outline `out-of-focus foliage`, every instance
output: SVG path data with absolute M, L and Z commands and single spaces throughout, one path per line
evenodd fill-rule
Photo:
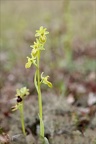
M 89 45 L 91 41 L 94 41 L 96 36 L 95 25 L 96 27 L 96 18 L 95 14 L 96 8 L 96 2 L 94 1 L 75 1 L 71 0 L 65 1 L 67 0 L 57 1 L 25 1 L 27 0 L 21 1 L 5 1 L 1 0 L 0 9 L 1 20 L 0 23 L 0 52 L 1 62 L 0 66 L 4 72 L 9 71 L 13 69 L 15 65 L 23 65 L 26 61 L 26 57 L 30 51 L 30 46 L 33 42 L 35 38 L 34 39 L 35 30 L 42 25 L 47 28 L 50 34 L 48 37 L 48 41 L 46 46 L 47 50 L 47 53 L 42 54 L 41 60 L 42 62 L 42 68 L 44 72 L 50 73 L 53 75 L 53 79 L 58 75 L 57 80 L 58 83 L 60 79 L 62 79 L 56 72 L 60 71 L 66 67 L 68 69 L 72 71 L 75 69 L 79 70 L 79 69 L 84 71 L 87 70 L 95 70 L 96 68 L 96 64 L 92 58 L 88 57 L 85 56 L 80 59 L 76 60 L 74 60 L 74 56 L 73 54 L 74 50 L 78 52 L 79 53 L 83 51 L 87 48 L 87 44 Z M 92 47 L 93 46 L 90 46 L 90 52 Z M 50 68 L 48 66 L 49 64 Z

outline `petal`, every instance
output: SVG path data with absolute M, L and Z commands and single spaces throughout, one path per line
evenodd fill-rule
M 25 68 L 30 68 L 31 66 L 31 62 L 27 62 L 25 65 Z
M 42 72 L 41 75 L 41 82 L 47 85 L 51 88 L 52 88 L 52 83 L 48 81 L 49 76 L 43 77 L 43 73 L 45 72 Z
M 47 80 L 47 84 L 51 89 L 52 87 L 52 83 L 48 81 Z
M 18 106 L 16 105 L 12 107 L 11 110 L 14 111 L 18 109 Z

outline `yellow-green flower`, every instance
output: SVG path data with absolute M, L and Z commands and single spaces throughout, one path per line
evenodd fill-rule
M 37 55 L 38 49 L 33 48 L 31 54 L 32 57 L 36 57 Z
M 36 56 L 35 58 L 33 54 L 32 58 L 28 57 L 27 56 L 28 61 L 25 65 L 25 68 L 30 68 L 33 62 L 34 65 L 36 65 Z
M 16 98 L 17 104 L 16 105 L 12 107 L 12 111 L 14 111 L 20 108 L 21 106 L 22 108 L 22 105 L 23 97 L 29 95 L 29 89 L 26 88 L 26 87 L 22 87 L 24 88 L 18 89 L 16 91 Z
M 25 68 L 30 68 L 32 63 L 32 61 L 30 57 L 27 57 L 28 61 L 25 65 Z
M 40 42 L 40 40 L 36 39 L 36 42 L 34 42 L 34 45 L 29 46 L 33 48 L 31 54 L 32 58 L 36 58 L 39 50 L 46 50 L 43 48 L 43 44 L 41 44 L 45 42 Z M 30 59 L 29 61 L 29 67 L 30 65 Z M 43 39 L 42 41 L 44 41 Z
M 35 43 L 34 41 L 34 45 L 29 46 L 32 47 L 34 49 L 39 49 L 37 48 L 41 47 L 41 45 L 38 39 L 37 38 Z
M 51 88 L 52 88 L 52 83 L 48 81 L 49 76 L 43 77 L 43 71 L 41 74 L 41 82 L 47 85 Z
M 47 32 L 45 27 L 44 29 L 42 25 L 39 30 L 36 30 L 35 38 L 36 37 L 40 36 L 39 37 L 43 36 L 50 33 L 48 31 Z
M 40 39 L 40 43 L 42 43 L 42 44 L 46 42 L 46 36 L 44 35 L 42 36 L 40 36 L 39 41 Z
M 24 88 L 18 89 L 17 89 L 16 93 L 17 91 L 16 96 L 18 96 L 23 97 L 29 94 L 29 89 L 26 88 L 26 87 L 22 87 Z

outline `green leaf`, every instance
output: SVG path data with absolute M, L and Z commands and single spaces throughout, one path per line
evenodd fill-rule
M 47 138 L 45 136 L 44 138 L 44 144 L 49 144 L 49 142 Z
M 40 124 L 41 127 L 40 128 L 41 133 L 41 137 L 45 138 L 44 137 L 44 124 L 42 119 L 39 114 Z
M 37 70 L 35 73 L 34 79 L 34 83 L 37 91 L 38 93 L 38 87 L 36 78 L 37 74 Z

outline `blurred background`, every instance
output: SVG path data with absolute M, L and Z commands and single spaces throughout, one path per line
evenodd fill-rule
M 46 28 L 49 32 L 45 46 L 45 51 L 42 51 L 40 64 L 41 72 L 44 72 L 45 74 L 50 76 L 49 81 L 51 81 L 53 85 L 52 89 L 42 85 L 43 107 L 44 121 L 50 130 L 51 136 L 55 136 L 55 132 L 59 133 L 59 129 L 63 139 L 61 140 L 60 135 L 53 138 L 52 144 L 65 143 L 67 144 L 72 143 L 77 144 L 77 141 L 81 143 L 87 144 L 92 141 L 96 142 L 96 98 L 96 0 L 0 0 L 0 135 L 1 133 L 1 128 L 10 135 L 20 134 L 21 127 L 20 122 L 19 112 L 13 113 L 10 108 L 14 105 L 14 100 L 17 88 L 20 88 L 26 86 L 30 91 L 30 95 L 26 98 L 25 105 L 26 109 L 24 109 L 25 114 L 25 121 L 26 125 L 30 125 L 31 128 L 34 127 L 34 123 L 35 119 L 38 115 L 37 93 L 33 81 L 35 69 L 33 65 L 30 69 L 25 69 L 25 64 L 27 61 L 26 57 L 30 55 L 31 50 L 30 45 L 32 45 L 35 40 L 35 32 L 42 26 Z M 93 123 L 87 132 L 86 137 L 75 135 L 70 135 L 72 124 L 76 124 L 76 130 L 81 130 L 82 134 L 82 128 L 79 126 L 86 127 L 85 123 L 82 123 L 87 121 L 87 127 L 92 120 Z M 69 131 L 69 134 L 66 134 L 67 138 L 62 135 L 62 131 L 63 127 L 65 131 Z M 33 135 L 34 135 L 34 131 L 30 129 Z M 83 122 L 81 118 L 85 118 Z M 78 126 L 76 121 L 78 118 Z
M 50 75 L 50 80 L 53 83 L 54 87 L 52 91 L 56 92 L 59 95 L 67 95 L 68 87 L 70 82 L 75 82 L 79 81 L 79 82 L 83 81 L 87 79 L 86 77 L 90 75 L 95 75 L 96 67 L 96 7 L 96 1 L 94 0 L 51 0 L 53 1 L 47 0 L 35 0 L 37 1 L 31 0 L 1 0 L 0 3 L 0 77 L 1 75 L 0 82 L 0 87 L 3 94 L 7 92 L 7 96 L 9 91 L 15 91 L 15 89 L 24 85 L 28 86 L 33 94 L 34 90 L 33 78 L 34 74 L 34 67 L 31 67 L 31 69 L 25 69 L 25 64 L 27 61 L 26 57 L 30 54 L 31 50 L 30 45 L 32 45 L 35 39 L 35 31 L 41 26 L 46 27 L 49 33 L 45 47 L 46 51 L 42 52 L 41 59 L 41 71 L 44 71 L 46 75 Z M 43 89 L 46 90 L 45 86 Z

